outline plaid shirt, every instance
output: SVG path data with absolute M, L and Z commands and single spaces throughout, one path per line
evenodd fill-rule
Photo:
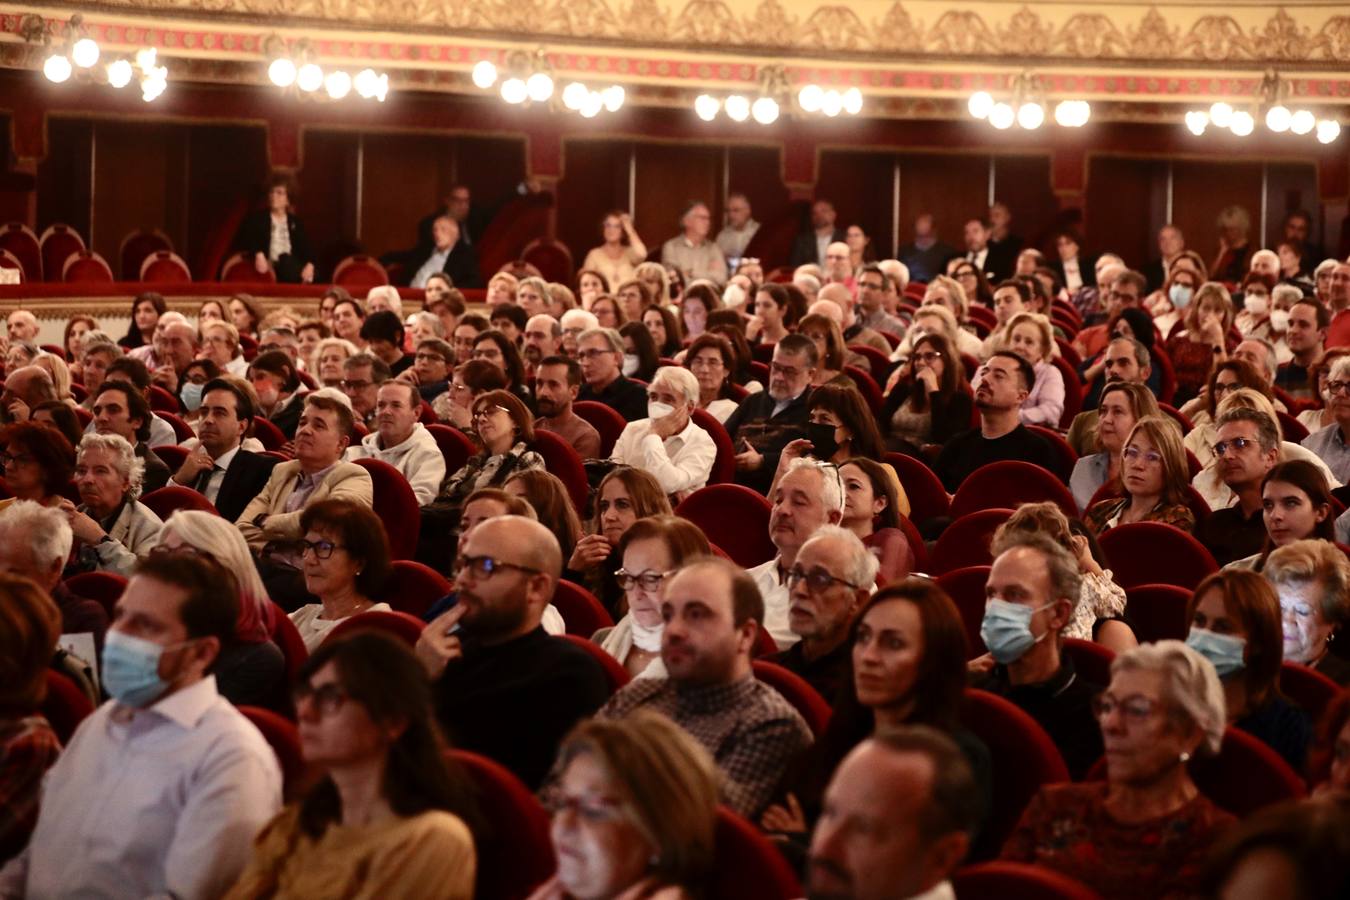
M 0 860 L 8 859 L 26 845 L 37 818 L 42 780 L 47 770 L 56 760 L 61 748 L 58 739 L 45 718 L 38 714 L 22 718 L 0 720 Z
M 777 691 L 750 675 L 737 682 L 709 686 L 683 687 L 668 679 L 637 679 L 616 693 L 597 715 L 608 718 L 621 718 L 639 708 L 647 707 L 670 718 L 710 752 L 722 776 L 721 794 L 725 802 L 743 816 L 755 821 L 772 797 L 788 764 L 812 743 L 812 736 L 802 717 Z

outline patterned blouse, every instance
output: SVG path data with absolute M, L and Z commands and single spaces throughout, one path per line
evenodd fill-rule
M 1089 508 L 1084 519 L 1085 524 L 1099 537 L 1118 524 L 1130 501 L 1129 497 L 1124 498 L 1110 498 L 1100 501 Z M 1187 506 L 1179 504 L 1165 505 L 1161 502 L 1140 521 L 1159 522 L 1171 525 L 1189 533 L 1193 531 L 1195 524 L 1194 514 Z

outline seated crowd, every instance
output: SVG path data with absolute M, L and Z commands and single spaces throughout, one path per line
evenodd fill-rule
M 183 314 L 152 292 L 133 299 L 129 334 L 115 341 L 89 316 L 71 318 L 60 346 L 38 345 L 39 320 L 25 309 L 8 315 L 0 416 L 0 897 L 528 896 L 538 899 L 724 896 L 729 833 L 742 835 L 812 898 L 953 898 L 995 858 L 1023 896 L 1068 879 L 1105 898 L 1350 895 L 1350 286 L 1350 262 L 1317 259 L 1292 213 L 1278 254 L 1237 241 L 1243 217 L 1226 209 L 1224 250 L 1211 266 L 1167 225 L 1155 261 L 1084 255 L 1077 235 L 1059 234 L 1053 263 L 1013 234 L 1005 204 L 964 224 L 964 250 L 945 245 L 926 214 L 897 259 L 875 261 L 867 236 L 818 200 L 788 268 L 769 273 L 745 252 L 758 226 L 743 193 L 728 198 L 728 226 L 713 236 L 707 204 L 690 203 L 677 234 L 648 257 L 630 216 L 614 211 L 573 285 L 549 283 L 520 263 L 486 276 L 486 308 L 472 311 L 456 286 L 478 287 L 464 195 L 424 223 L 424 241 L 403 260 L 426 295 L 419 310 L 386 285 L 361 298 L 333 286 L 309 316 L 241 294 Z M 310 282 L 314 270 L 278 183 L 270 216 L 249 225 L 256 264 Z M 502 783 L 517 803 L 550 811 L 549 847 L 502 830 Z M 1281 785 L 1280 802 L 1254 801 L 1235 776 Z M 292 241 L 279 257 L 265 235 L 289 227 Z

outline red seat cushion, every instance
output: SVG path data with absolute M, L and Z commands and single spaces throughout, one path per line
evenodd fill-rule
M 741 567 L 749 568 L 773 558 L 777 552 L 768 535 L 771 506 L 766 498 L 749 488 L 734 484 L 707 485 L 686 497 L 674 512 L 699 526 L 710 541 L 716 544 Z

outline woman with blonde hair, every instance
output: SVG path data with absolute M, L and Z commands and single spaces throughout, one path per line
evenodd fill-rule
M 920 309 L 921 313 L 926 307 L 935 306 L 943 308 L 950 312 L 956 325 L 956 332 L 952 337 L 960 353 L 979 357 L 981 341 L 972 331 L 966 329 L 969 301 L 961 284 L 948 276 L 937 276 L 927 285 Z
M 347 358 L 357 355 L 360 351 L 354 344 L 340 337 L 329 337 L 320 341 L 315 350 L 313 364 L 308 369 L 322 387 L 338 387 L 344 376 L 344 363 Z
M 619 549 L 623 535 L 640 519 L 672 514 L 672 508 L 667 495 L 653 476 L 644 470 L 622 465 L 614 468 L 601 480 L 595 491 L 594 514 L 586 534 L 577 542 L 566 568 L 585 575 L 586 586 L 606 607 L 616 621 L 627 612 L 625 592 L 619 587 L 615 574 L 624 562 Z
M 1214 280 L 1235 283 L 1240 282 L 1249 269 L 1248 259 L 1250 252 L 1249 236 L 1251 229 L 1251 216 L 1244 207 L 1237 205 L 1228 205 L 1221 210 L 1215 222 L 1219 233 L 1218 249 L 1214 262 L 1210 267 Z
M 1069 486 L 1081 511 L 1086 511 L 1096 493 L 1104 484 L 1118 482 L 1125 440 L 1139 419 L 1149 416 L 1162 416 L 1161 411 L 1153 394 L 1145 385 L 1116 381 L 1107 384 L 1102 391 L 1095 432 L 1095 442 L 1098 452 L 1082 456 L 1076 462 L 1070 478 Z
M 653 303 L 664 305 L 672 304 L 670 276 L 664 266 L 656 262 L 642 262 L 635 267 L 633 277 L 644 282 L 652 298 Z
M 44 351 L 39 353 L 34 359 L 32 364 L 47 371 L 52 380 L 58 400 L 73 408 L 78 405 L 71 394 L 71 376 L 69 367 L 65 360 L 58 356 Z
M 1275 588 L 1279 597 L 1283 620 L 1283 660 L 1315 669 L 1343 686 L 1350 685 L 1350 661 L 1335 651 L 1344 647 L 1336 642 L 1350 639 L 1350 561 L 1335 544 L 1325 540 L 1308 539 L 1296 541 L 1274 549 L 1267 559 L 1262 574 Z
M 205 321 L 200 328 L 202 350 L 200 355 L 212 361 L 223 371 L 235 376 L 244 377 L 247 371 L 248 365 L 242 354 L 238 331 L 232 323 L 222 319 Z
M 1185 312 L 1182 330 L 1171 335 L 1165 343 L 1165 349 L 1172 364 L 1177 379 L 1176 403 L 1184 403 L 1198 394 L 1215 363 L 1226 359 L 1231 349 L 1230 331 L 1234 321 L 1234 309 L 1229 292 L 1221 283 L 1210 281 L 1200 286 Z
M 1137 422 L 1124 443 L 1119 486 L 1122 496 L 1099 501 L 1088 510 L 1084 521 L 1097 537 L 1118 525 L 1144 521 L 1162 522 L 1189 532 L 1194 528 L 1196 518 L 1186 502 L 1188 498 L 1189 472 L 1179 428 L 1173 420 L 1165 416 L 1146 416 Z

